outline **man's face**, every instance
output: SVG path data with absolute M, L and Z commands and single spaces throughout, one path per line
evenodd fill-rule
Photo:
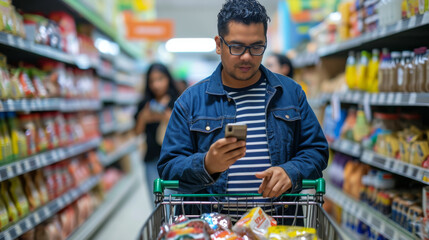
M 252 56 L 247 48 L 241 56 L 232 55 L 228 46 L 217 36 L 215 39 L 217 44 L 216 51 L 221 57 L 223 67 L 222 76 L 223 83 L 228 86 L 235 87 L 244 87 L 252 84 L 258 81 L 261 75 L 259 69 L 263 56 Z M 228 35 L 222 36 L 224 41 L 230 45 L 237 44 L 246 46 L 259 45 L 266 45 L 266 40 L 264 32 L 264 27 L 262 23 L 253 23 L 248 25 L 232 21 L 228 24 L 229 30 Z

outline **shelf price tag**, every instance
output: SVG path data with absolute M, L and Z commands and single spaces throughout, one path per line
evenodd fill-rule
M 395 161 L 394 163 L 394 161 L 390 161 L 389 164 L 389 170 L 394 170 Z
M 402 27 L 402 21 L 400 21 L 396 24 L 395 31 L 397 32 L 401 31 Z
M 51 215 L 51 213 L 48 207 L 45 207 L 43 210 L 43 212 L 45 216 L 45 218 L 49 218 Z
M 18 45 L 21 49 L 25 49 L 26 48 L 24 40 L 22 38 L 18 37 L 17 40 Z
M 17 224 L 15 225 L 15 229 L 17 236 L 19 236 L 23 234 L 23 231 L 20 225 L 21 224 Z
M 14 37 L 10 34 L 7 34 L 7 38 L 8 42 L 9 45 L 14 46 L 16 45 Z
M 31 169 L 30 161 L 28 160 L 27 160 L 23 162 L 24 170 L 25 171 L 30 171 Z
M 4 231 L 3 235 L 4 233 L 3 237 L 4 235 L 4 240 L 12 240 L 12 238 L 9 231 Z
M 13 177 L 15 175 L 13 169 L 14 168 L 10 165 L 9 164 L 6 168 L 7 176 L 9 177 Z
M 427 183 L 429 183 L 429 172 L 428 171 L 424 171 L 423 175 L 422 180 L 423 181 Z
M 395 100 L 395 104 L 400 104 L 402 100 L 402 93 L 396 93 Z
M 416 103 L 417 95 L 416 93 L 411 93 L 410 95 L 409 102 L 407 102 L 411 105 L 415 104 Z
M 21 164 L 19 162 L 14 166 L 16 166 L 16 170 L 17 174 L 21 174 L 23 171 Z
M 422 20 L 422 24 L 429 24 L 429 12 L 428 11 L 424 13 L 423 16 Z
M 379 96 L 378 103 L 380 104 L 384 104 L 385 102 L 386 97 L 386 93 L 380 93 Z
M 395 97 L 395 93 L 389 93 L 387 99 L 387 104 L 391 105 L 392 104 L 393 104 Z
M 35 224 L 39 224 L 41 221 L 40 217 L 38 212 L 37 212 L 33 215 L 34 217 Z
M 418 17 L 415 16 L 413 16 L 409 19 L 408 28 L 412 28 L 416 26 L 416 18 Z
M 355 92 L 353 96 L 353 102 L 358 103 L 361 98 L 361 96 L 360 92 Z
M 31 220 L 28 218 L 25 220 L 25 229 L 28 230 L 32 228 Z

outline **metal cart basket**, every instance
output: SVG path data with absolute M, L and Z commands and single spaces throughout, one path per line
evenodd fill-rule
M 347 239 L 341 233 L 338 226 L 325 211 L 322 207 L 323 201 L 323 195 L 325 192 L 325 182 L 323 178 L 315 180 L 303 180 L 303 188 L 310 188 L 315 189 L 315 194 L 288 194 L 282 195 L 294 201 L 272 201 L 268 202 L 260 201 L 261 194 L 176 194 L 164 195 L 164 189 L 167 188 L 173 189 L 178 187 L 179 181 L 169 181 L 158 179 L 154 181 L 154 192 L 157 206 L 142 227 L 139 239 L 146 240 L 150 240 L 157 239 L 158 234 L 163 223 L 171 223 L 176 212 L 176 208 L 180 208 L 188 218 L 199 218 L 201 215 L 195 215 L 187 214 L 185 210 L 185 205 L 193 205 L 209 207 L 210 212 L 218 212 L 219 206 L 230 209 L 249 210 L 257 206 L 263 207 L 266 212 L 278 221 L 279 225 L 282 225 L 282 219 L 288 219 L 293 221 L 292 226 L 298 219 L 302 219 L 305 227 L 310 227 L 315 228 L 319 239 L 327 240 L 330 239 Z M 295 209 L 298 210 L 298 206 L 302 206 L 301 215 L 296 210 L 294 214 L 283 214 L 282 209 L 295 204 Z M 218 199 L 227 199 L 234 196 L 240 200 L 234 201 L 211 201 L 205 200 L 210 197 L 214 197 Z M 233 219 L 238 219 L 242 216 L 237 216 L 237 211 L 232 210 L 225 213 Z M 196 200 L 201 197 L 201 201 L 197 200 L 189 201 L 183 199 L 186 197 L 191 197 Z M 275 207 L 276 211 L 269 211 Z

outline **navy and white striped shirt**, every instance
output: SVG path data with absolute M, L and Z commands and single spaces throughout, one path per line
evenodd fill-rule
M 266 131 L 266 104 L 265 100 L 266 96 L 266 81 L 263 75 L 258 82 L 251 86 L 240 89 L 234 89 L 224 86 L 225 89 L 235 101 L 237 107 L 236 120 L 236 124 L 247 124 L 246 153 L 244 157 L 237 160 L 234 164 L 230 166 L 228 175 L 227 190 L 227 194 L 246 193 L 257 193 L 262 180 L 255 177 L 255 173 L 263 171 L 271 167 L 271 163 L 268 150 L 268 145 Z M 228 200 L 243 200 L 240 198 L 231 198 Z M 265 201 L 269 199 L 261 200 L 263 197 L 258 197 L 259 201 Z M 228 208 L 224 208 L 226 211 Z

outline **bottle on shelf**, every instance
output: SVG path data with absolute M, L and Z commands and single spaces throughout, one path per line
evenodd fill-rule
M 391 58 L 392 56 L 390 63 L 388 67 L 388 82 L 389 82 L 387 90 L 389 92 L 394 92 L 398 91 L 398 72 L 400 73 L 402 73 L 398 71 L 398 69 L 401 65 L 401 53 L 397 51 L 393 51 L 392 53 L 391 51 Z
M 410 52 L 408 51 L 403 51 L 401 55 L 400 63 L 397 66 L 397 75 L 396 73 L 397 79 L 396 77 L 397 83 L 397 90 L 401 92 L 407 92 L 409 83 L 409 75 L 408 66 L 411 61 L 410 56 Z
M 417 92 L 426 92 L 425 85 L 425 66 L 425 61 L 427 61 L 427 56 L 425 56 L 426 52 L 426 47 L 422 47 L 417 49 L 416 48 L 418 57 L 416 63 L 415 62 L 416 67 L 415 78 L 415 88 Z
M 381 58 L 381 62 L 378 69 L 378 91 L 383 92 L 389 91 L 388 90 L 389 81 L 388 68 L 391 60 L 389 51 L 385 48 L 382 49 Z
M 379 50 L 377 49 L 373 49 L 372 52 L 371 60 L 370 60 L 368 68 L 368 87 L 367 89 L 368 91 L 373 93 L 378 92 L 378 88 L 379 82 L 378 78 L 379 78 L 378 74 L 379 64 Z
M 427 92 L 429 92 L 429 49 L 426 49 L 426 53 L 425 51 L 423 58 L 424 65 L 423 69 L 424 69 L 423 73 L 424 72 L 423 76 L 424 80 L 425 90 Z
M 356 60 L 353 51 L 350 51 L 347 59 L 346 68 L 346 81 L 349 88 L 350 89 L 355 89 L 356 87 L 356 80 L 357 82 L 356 73 Z
M 2 147 L 1 145 L 2 149 L 3 161 L 7 163 L 13 160 L 14 158 L 13 152 L 12 149 L 12 141 L 6 124 L 5 119 L 5 113 L 1 112 L 0 113 L 0 130 L 2 137 L 1 141 Z
M 369 54 L 367 51 L 362 51 L 360 55 L 360 58 L 359 63 L 357 69 L 357 74 L 356 72 L 357 78 L 357 89 L 360 90 L 367 90 L 368 88 L 368 74 Z
M 406 74 L 408 78 L 408 81 L 406 85 L 406 92 L 416 92 L 415 86 L 416 82 L 415 83 L 416 77 L 415 71 L 416 67 L 415 62 L 417 56 L 415 51 L 409 51 L 410 56 L 406 65 Z

